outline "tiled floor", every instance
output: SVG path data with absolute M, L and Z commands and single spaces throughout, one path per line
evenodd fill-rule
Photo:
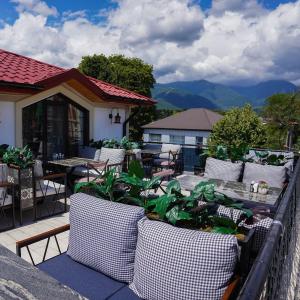
M 41 233 L 61 226 L 69 223 L 69 213 L 66 213 L 35 222 L 27 223 L 26 225 L 10 230 L 0 233 L 0 244 L 1 244 L 15 253 L 16 251 L 16 241 L 28 238 Z M 46 243 L 46 239 L 33 245 L 29 247 L 31 251 L 35 263 L 38 263 L 42 261 Z M 68 232 L 64 232 L 57 236 L 61 251 L 66 251 L 68 244 Z M 58 254 L 59 254 L 54 238 L 51 238 L 50 240 L 46 258 L 49 258 Z M 29 255 L 25 247 L 22 250 L 22 258 L 30 262 L 31 262 Z

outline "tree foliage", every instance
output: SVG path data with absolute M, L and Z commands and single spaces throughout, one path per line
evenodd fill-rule
M 100 55 L 86 56 L 83 57 L 79 65 L 79 70 L 86 75 L 90 76 L 135 92 L 146 96 L 151 97 L 151 89 L 155 83 L 155 79 L 153 75 L 153 66 L 148 64 L 137 58 L 129 58 L 122 55 L 112 55 L 107 57 L 101 53 Z M 156 119 L 156 110 L 155 106 L 150 107 L 134 108 L 132 113 L 139 109 L 138 114 L 131 120 L 130 127 L 130 137 L 135 140 L 141 140 L 143 131 L 141 126 L 151 122 Z
M 255 147 L 259 146 L 263 144 L 266 138 L 264 125 L 259 117 L 252 108 L 251 105 L 248 104 L 241 108 L 234 108 L 225 113 L 224 117 L 213 126 L 213 129 L 208 142 L 210 152 L 213 154 L 218 150 L 218 146 L 224 146 L 227 150 L 229 157 L 231 157 L 231 153 L 235 152 L 239 149 L 245 149 L 248 147 Z
M 300 121 L 300 97 L 295 94 L 275 94 L 267 99 L 266 104 L 263 111 L 263 115 L 268 123 L 267 127 L 268 135 L 268 140 L 267 142 L 269 147 L 281 149 L 285 146 L 288 132 L 292 132 L 294 141 L 295 143 L 298 133 L 299 129 L 297 127 Z

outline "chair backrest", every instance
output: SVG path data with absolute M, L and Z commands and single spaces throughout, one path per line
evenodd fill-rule
M 8 168 L 7 164 L 0 164 L 0 182 L 7 182 L 8 180 Z
M 140 161 L 142 159 L 141 150 L 142 149 L 133 149 L 132 152 L 134 153 L 135 157 L 135 159 Z
M 40 160 L 35 160 L 34 167 L 34 176 L 40 178 L 38 177 L 43 177 L 44 173 L 43 175 L 43 168 L 42 161 Z
M 169 159 L 170 153 L 171 151 L 173 155 L 174 154 L 179 154 L 181 150 L 181 145 L 175 144 L 162 144 L 161 151 L 162 152 L 159 156 L 159 158 L 168 159 Z M 172 160 L 172 157 L 171 158 Z
M 93 160 L 98 161 L 100 160 L 100 157 L 101 149 L 97 149 L 95 152 Z
M 101 147 L 101 152 L 99 157 L 99 161 L 103 161 L 104 162 L 108 160 L 108 165 L 113 164 L 119 164 L 123 163 L 125 156 L 125 149 L 117 149 Z

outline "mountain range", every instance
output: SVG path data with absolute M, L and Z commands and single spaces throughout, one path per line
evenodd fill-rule
M 247 103 L 250 103 L 253 107 L 258 108 L 264 105 L 266 99 L 270 96 L 277 93 L 290 93 L 297 90 L 297 86 L 287 81 L 281 80 L 272 80 L 263 82 L 249 86 L 233 86 L 215 83 L 204 80 L 199 80 L 195 81 L 181 81 L 166 83 L 157 83 L 152 90 L 152 98 L 158 101 L 157 107 L 160 109 L 184 109 L 201 107 L 211 109 L 218 109 L 225 110 L 234 107 L 242 106 Z

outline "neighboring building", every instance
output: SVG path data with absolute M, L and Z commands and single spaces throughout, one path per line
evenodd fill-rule
M 20 147 L 28 144 L 36 155 L 45 159 L 51 158 L 54 153 L 64 153 L 66 157 L 78 155 L 80 146 L 88 144 L 90 139 L 98 140 L 105 138 L 114 138 L 119 139 L 127 133 L 128 120 L 131 108 L 137 106 L 153 105 L 155 103 L 152 99 L 84 75 L 74 68 L 70 69 L 65 69 L 51 65 L 26 57 L 9 52 L 0 49 L 0 144 L 7 144 Z
M 195 145 L 207 145 L 207 140 L 214 124 L 223 117 L 219 114 L 207 109 L 198 108 L 194 108 L 173 115 L 168 117 L 148 124 L 143 126 L 144 130 L 144 142 L 159 142 L 176 144 Z

